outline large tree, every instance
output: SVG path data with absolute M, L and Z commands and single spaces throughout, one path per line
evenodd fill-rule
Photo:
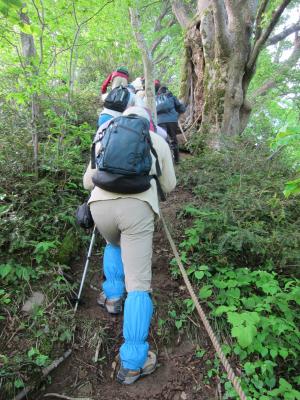
M 212 148 L 219 148 L 227 138 L 240 134 L 246 127 L 251 110 L 251 104 L 247 98 L 247 93 L 251 80 L 254 76 L 257 60 L 261 51 L 265 46 L 277 43 L 293 33 L 300 31 L 300 24 L 296 23 L 287 27 L 281 32 L 272 35 L 273 30 L 280 20 L 286 8 L 293 5 L 293 0 L 197 0 L 197 11 L 191 20 L 184 2 L 179 0 L 172 0 L 172 9 L 180 24 L 185 30 L 185 58 L 184 71 L 181 88 L 181 98 L 190 103 L 189 116 L 189 123 L 198 123 L 200 134 Z M 299 58 L 299 40 L 296 40 L 292 59 L 285 65 L 294 66 Z M 266 84 L 259 94 L 263 93 L 269 87 L 276 85 L 276 77 Z

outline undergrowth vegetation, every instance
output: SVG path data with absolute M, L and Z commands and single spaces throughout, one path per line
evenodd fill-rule
M 41 376 L 41 368 L 50 364 L 52 359 L 61 354 L 64 348 L 72 340 L 73 312 L 68 298 L 74 289 L 74 282 L 67 280 L 70 260 L 79 253 L 80 247 L 85 240 L 84 233 L 79 231 L 75 224 L 75 210 L 83 200 L 85 195 L 82 188 L 82 175 L 87 157 L 85 153 L 89 148 L 94 128 L 86 123 L 78 124 L 78 119 L 68 119 L 53 112 L 44 117 L 45 135 L 40 130 L 39 161 L 39 177 L 34 174 L 31 135 L 26 126 L 19 126 L 16 133 L 0 137 L 0 170 L 0 227 L 1 231 L 0 246 L 1 250 L 0 271 L 1 286 L 0 295 L 0 329 L 1 333 L 0 368 L 1 398 L 10 398 L 35 376 Z M 0 118 L 0 131 L 14 132 L 20 120 L 12 111 L 7 110 Z M 22 305 L 35 291 L 42 292 L 43 301 L 27 313 L 21 310 Z M 22 116 L 26 119 L 26 109 Z M 62 137 L 62 127 L 65 133 Z
M 279 156 L 270 158 L 269 149 L 248 141 L 237 144 L 235 149 L 218 152 L 208 152 L 183 162 L 180 168 L 180 183 L 191 192 L 192 202 L 183 206 L 179 219 L 186 227 L 184 240 L 180 243 L 181 257 L 201 301 L 205 306 L 222 337 L 227 336 L 222 348 L 240 370 L 243 387 L 249 399 L 300 399 L 299 385 L 300 381 L 298 356 L 300 348 L 299 314 L 300 292 L 298 271 L 300 260 L 300 216 L 299 197 L 285 198 L 282 192 L 290 172 Z M 192 300 L 186 298 L 180 307 L 170 313 L 178 329 L 183 329 L 194 308 Z M 224 374 L 220 377 L 225 385 L 224 399 L 236 398 L 235 392 Z M 176 279 L 180 274 L 175 262 L 172 262 L 172 274 Z M 215 365 L 210 371 L 210 377 L 219 373 Z

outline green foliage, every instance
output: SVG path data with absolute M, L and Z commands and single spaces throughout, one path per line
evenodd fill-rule
M 0 140 L 1 151 L 0 162 L 1 173 L 0 180 L 0 228 L 2 233 L 0 241 L 1 254 L 0 267 L 0 277 L 2 284 L 0 295 L 0 329 L 4 332 L 2 339 L 4 345 L 1 349 L 1 368 L 0 379 L 2 383 L 1 391 L 9 398 L 35 375 L 40 376 L 40 369 L 50 363 L 54 353 L 63 343 L 70 342 L 72 337 L 73 315 L 67 297 L 75 287 L 66 280 L 64 273 L 72 257 L 76 255 L 85 238 L 75 224 L 75 210 L 82 201 L 85 194 L 82 188 L 82 177 L 93 130 L 87 123 L 76 125 L 76 120 L 71 120 L 53 111 L 49 112 L 43 119 L 40 147 L 39 180 L 33 171 L 33 162 L 32 149 L 28 140 L 30 136 L 27 126 L 22 126 L 19 117 L 20 109 L 16 112 L 7 105 L 4 113 L 0 115 L 0 127 L 6 132 L 13 132 L 19 125 L 18 134 L 1 135 Z M 19 315 L 23 302 L 35 288 L 44 292 L 47 301 L 41 306 L 35 308 L 29 316 Z M 14 335 L 15 331 L 20 332 L 20 344 Z M 7 323 L 13 314 L 15 324 Z M 18 349 L 17 355 L 12 352 L 12 345 Z M 23 113 L 26 120 L 26 109 Z M 65 133 L 61 136 L 62 127 Z
M 282 131 L 277 134 L 275 138 L 271 143 L 271 145 L 274 149 L 278 151 L 284 149 L 285 151 L 285 155 L 289 164 L 291 164 L 292 168 L 299 173 L 300 171 L 300 126 L 288 126 Z M 287 198 L 291 195 L 296 195 L 300 193 L 300 178 L 297 178 L 286 183 L 284 193 Z
M 194 189 L 195 205 L 189 205 L 183 209 L 182 214 L 188 218 L 196 216 L 187 231 L 187 239 L 182 243 L 192 254 L 193 263 L 193 250 L 196 245 L 201 246 L 201 250 L 208 261 L 222 265 L 235 264 L 238 257 L 240 265 L 255 269 L 259 264 L 267 270 L 271 269 L 280 270 L 286 269 L 293 270 L 293 266 L 299 262 L 299 251 L 300 237 L 295 227 L 299 227 L 299 205 L 296 199 L 285 199 L 282 195 L 283 183 L 282 175 L 288 179 L 290 173 L 288 168 L 282 161 L 269 159 L 269 151 L 250 142 L 242 145 L 237 145 L 236 150 L 215 154 L 208 153 L 192 161 L 193 165 L 186 161 L 182 167 L 182 183 Z
M 267 162 L 268 153 L 262 146 L 258 147 L 248 142 L 237 144 L 235 149 L 217 153 L 208 152 L 190 161 L 184 161 L 181 166 L 180 174 L 181 184 L 193 193 L 193 204 L 184 205 L 179 217 L 186 226 L 184 238 L 179 245 L 182 260 L 194 287 L 198 289 L 198 297 L 209 307 L 211 317 L 222 331 L 232 338 L 230 347 L 226 348 L 226 353 L 237 359 L 243 371 L 242 380 L 248 399 L 298 398 L 296 374 L 299 367 L 300 335 L 299 327 L 300 281 L 294 276 L 296 272 L 295 266 L 299 265 L 298 249 L 300 244 L 299 229 L 300 220 L 298 199 L 285 199 L 282 195 L 282 186 L 289 173 L 289 167 L 278 157 Z M 173 315 L 176 327 L 183 329 L 193 309 L 187 298 Z M 236 398 L 236 394 L 224 375 L 221 380 L 226 385 L 224 399 Z M 174 277 L 180 276 L 176 264 L 172 262 L 172 273 Z M 218 369 L 214 366 L 209 372 L 209 377 L 217 373 Z
M 28 282 L 34 278 L 37 278 L 38 274 L 36 270 L 31 267 L 24 267 L 24 266 L 11 263 L 6 263 L 8 264 L 1 264 L 0 267 L 0 278 L 5 282 L 12 283 L 10 282 L 15 282 L 21 280 Z
M 40 353 L 38 349 L 32 348 L 27 353 L 28 358 L 34 362 L 37 366 L 42 367 L 46 365 L 48 361 L 49 357 Z
M 73 229 L 69 229 L 64 238 L 58 250 L 57 260 L 62 264 L 68 264 L 74 255 L 78 253 L 78 239 L 74 234 Z

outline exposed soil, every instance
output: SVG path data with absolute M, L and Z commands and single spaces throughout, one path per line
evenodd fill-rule
M 140 380 L 133 385 L 127 386 L 121 385 L 114 379 L 118 367 L 116 362 L 119 348 L 122 341 L 122 316 L 110 316 L 96 304 L 96 299 L 99 293 L 101 278 L 101 264 L 100 243 L 96 244 L 97 249 L 92 259 L 90 268 L 83 294 L 83 304 L 79 306 L 77 314 L 77 326 L 73 351 L 70 357 L 57 368 L 51 375 L 51 379 L 40 392 L 27 398 L 38 400 L 44 399 L 45 394 L 54 393 L 75 398 L 104 399 L 172 399 L 176 400 L 209 399 L 217 399 L 216 384 L 212 379 L 208 385 L 206 376 L 208 367 L 204 362 L 209 359 L 213 360 L 214 354 L 207 335 L 200 323 L 197 333 L 197 343 L 193 342 L 186 333 L 184 338 L 169 322 L 159 328 L 159 320 L 167 321 L 170 304 L 187 295 L 181 280 L 172 279 L 169 269 L 169 263 L 173 256 L 161 225 L 158 221 L 154 241 L 153 266 L 153 298 L 155 306 L 155 314 L 152 322 L 149 340 L 151 348 L 158 352 L 159 366 L 153 374 Z M 176 215 L 184 203 L 190 201 L 190 195 L 178 188 L 161 207 L 175 240 L 179 242 L 182 229 L 176 222 Z M 73 272 L 80 281 L 84 263 L 83 258 L 73 264 Z M 195 354 L 196 344 L 206 350 L 205 357 L 197 358 Z M 101 344 L 97 364 L 93 360 L 96 349 Z M 46 396 L 47 399 L 53 400 L 58 397 Z

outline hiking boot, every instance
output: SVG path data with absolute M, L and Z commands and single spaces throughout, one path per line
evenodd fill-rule
M 132 370 L 125 368 L 121 365 L 116 378 L 119 383 L 124 384 L 128 384 L 126 385 L 132 384 L 136 381 L 141 377 L 148 375 L 154 372 L 157 366 L 157 356 L 154 352 L 150 351 L 148 351 L 148 356 L 143 367 L 141 369 L 137 370 Z
M 109 299 L 108 300 L 103 290 L 100 294 L 99 298 L 97 300 L 98 305 L 106 309 L 107 312 L 111 314 L 118 314 L 122 313 L 123 309 L 123 307 L 124 297 Z

